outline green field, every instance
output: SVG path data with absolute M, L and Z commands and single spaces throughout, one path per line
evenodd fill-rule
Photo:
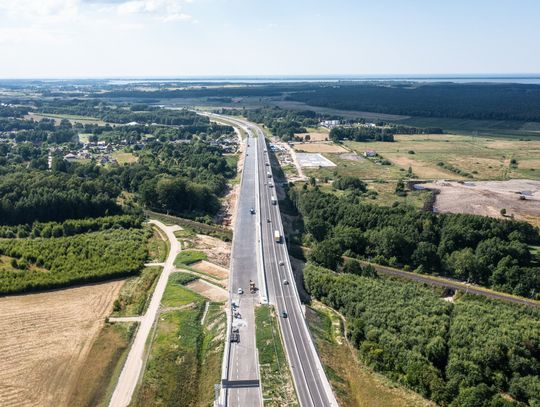
M 256 342 L 259 355 L 260 370 L 263 393 L 263 397 L 265 401 L 265 406 L 269 407 L 292 406 L 298 406 L 296 395 L 291 375 L 289 371 L 283 347 L 276 317 L 272 306 L 262 305 L 255 310 L 256 324 Z
M 189 265 L 198 261 L 205 260 L 207 259 L 207 255 L 204 252 L 195 250 L 184 250 L 178 254 L 175 260 L 175 267 L 181 267 L 184 265 Z

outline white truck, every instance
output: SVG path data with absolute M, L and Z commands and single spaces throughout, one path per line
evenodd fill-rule
M 275 242 L 280 243 L 282 238 L 280 232 L 277 230 L 275 230 L 274 233 Z
M 271 201 L 272 205 L 276 205 L 277 204 L 277 200 L 276 197 L 272 196 L 271 199 Z

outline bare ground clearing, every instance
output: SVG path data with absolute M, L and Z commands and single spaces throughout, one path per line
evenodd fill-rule
M 0 359 L 0 405 L 5 407 L 36 406 L 68 406 L 68 400 L 87 355 L 97 335 L 104 324 L 105 317 L 111 312 L 113 302 L 116 298 L 124 281 L 118 280 L 111 282 L 91 285 L 49 292 L 0 298 L 0 308 L 3 314 L 0 323 Z
M 428 188 L 432 188 L 440 190 L 435 203 L 435 210 L 439 212 L 465 213 L 496 217 L 503 217 L 500 213 L 501 209 L 506 209 L 507 216 L 514 215 L 515 219 L 526 221 L 540 227 L 540 181 L 526 180 L 510 180 L 508 181 L 489 181 L 460 183 L 456 182 L 445 182 L 441 181 L 422 185 Z M 525 196 L 526 200 L 520 200 L 521 193 Z
M 227 279 L 229 274 L 227 269 L 204 260 L 203 260 L 190 265 L 190 267 L 196 270 L 210 275 L 219 279 Z
M 218 302 L 225 302 L 228 298 L 228 294 L 226 290 L 222 288 L 213 285 L 205 281 L 197 279 L 191 282 L 186 285 L 186 287 L 203 296 L 213 301 Z
M 205 235 L 198 234 L 193 241 L 193 249 L 198 250 L 204 251 L 207 255 L 209 261 L 225 268 L 228 269 L 229 267 L 231 248 L 231 242 L 225 242 L 217 238 Z

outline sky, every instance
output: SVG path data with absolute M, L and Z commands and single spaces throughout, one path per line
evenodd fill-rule
M 0 0 L 0 78 L 194 77 L 201 76 L 322 75 L 468 74 L 540 73 L 540 1 L 536 0 L 208 0 Z

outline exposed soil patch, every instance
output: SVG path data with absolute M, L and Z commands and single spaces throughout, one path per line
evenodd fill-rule
M 216 278 L 220 279 L 224 279 L 228 278 L 229 273 L 227 269 L 204 260 L 191 264 L 190 267 L 196 270 L 210 275 Z
M 68 406 L 68 400 L 87 355 L 98 333 L 104 324 L 105 317 L 111 312 L 113 303 L 124 281 L 110 282 L 44 293 L 0 298 L 0 307 L 2 314 L 0 321 L 0 396 L 0 405 L 5 407 L 36 406 Z
M 204 251 L 207 254 L 208 258 L 211 262 L 228 269 L 229 267 L 231 248 L 231 242 L 225 242 L 219 239 L 210 236 L 198 234 L 193 241 L 193 249 Z
M 422 185 L 428 188 L 434 188 L 440 190 L 435 203 L 434 209 L 439 212 L 466 213 L 502 218 L 501 209 L 506 209 L 506 217 L 512 216 L 516 219 L 527 221 L 540 227 L 540 181 L 524 180 L 510 180 L 508 181 L 490 181 L 457 183 L 459 182 L 436 182 Z M 521 195 L 525 199 L 520 199 Z
M 186 287 L 203 296 L 213 301 L 218 302 L 223 302 L 228 299 L 228 295 L 226 290 L 222 288 L 213 285 L 205 281 L 197 279 L 191 282 L 186 285 Z

